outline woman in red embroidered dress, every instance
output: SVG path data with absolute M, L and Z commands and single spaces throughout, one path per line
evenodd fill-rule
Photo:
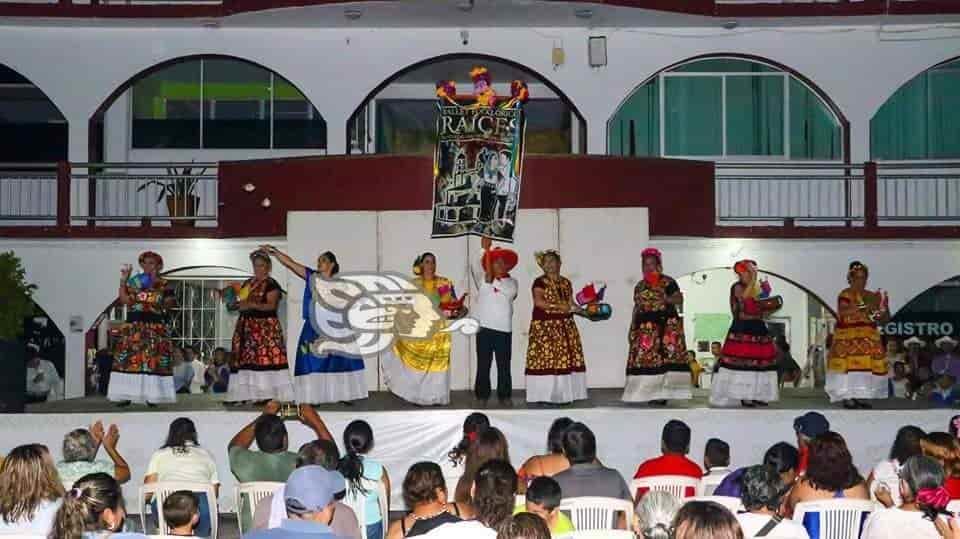
M 277 400 L 282 402 L 294 400 L 293 386 L 287 360 L 283 332 L 278 316 L 277 309 L 282 293 L 280 286 L 270 275 L 271 259 L 265 251 L 255 251 L 250 256 L 254 271 L 254 277 L 244 282 L 238 295 L 239 299 L 236 305 L 240 312 L 232 340 L 232 352 L 237 372 L 230 377 L 226 401 L 232 402 Z

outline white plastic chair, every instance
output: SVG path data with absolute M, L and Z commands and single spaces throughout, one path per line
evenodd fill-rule
M 692 498 L 688 498 L 687 501 L 708 501 L 717 503 L 727 508 L 732 513 L 736 515 L 737 513 L 745 510 L 741 499 L 733 496 L 697 496 Z
M 386 485 L 381 481 L 372 482 L 364 480 L 364 488 L 376 488 L 378 497 L 378 501 L 382 518 L 382 537 L 372 538 L 367 537 L 366 523 L 366 500 L 365 496 L 349 489 L 346 496 L 343 500 L 343 503 L 351 508 L 354 512 L 360 525 L 361 539 L 385 539 L 389 521 L 389 507 L 387 501 Z
M 636 536 L 631 531 L 625 530 L 587 530 L 585 531 L 576 531 L 569 534 L 560 536 L 559 539 L 635 539 Z
M 248 482 L 238 484 L 235 489 L 235 510 L 241 535 L 248 531 L 243 528 L 244 517 L 243 510 L 243 500 L 247 500 L 248 517 L 252 523 L 257 504 L 267 497 L 274 494 L 279 488 L 285 485 L 281 482 Z
M 169 530 L 163 516 L 162 506 L 166 496 L 177 491 L 186 490 L 202 495 L 206 495 L 209 505 L 211 525 L 211 539 L 217 539 L 219 528 L 219 507 L 215 488 L 213 484 L 193 482 L 157 482 L 145 484 L 140 487 L 138 501 L 141 520 L 146 530 L 146 516 L 147 496 L 152 496 L 156 501 L 156 516 L 160 534 L 168 534 Z
M 574 528 L 578 530 L 613 530 L 617 513 L 624 513 L 628 525 L 632 524 L 634 511 L 633 502 L 616 498 L 600 497 L 574 497 L 562 499 L 559 509 L 565 512 L 569 512 Z
M 700 484 L 697 493 L 698 496 L 712 496 L 716 489 L 728 474 L 713 476 L 705 476 L 700 480 Z
M 635 479 L 631 482 L 631 488 L 632 494 L 636 497 L 640 489 L 647 489 L 650 491 L 667 491 L 682 499 L 694 496 L 699 492 L 700 486 L 700 480 L 689 476 L 664 475 Z M 691 489 L 694 494 L 687 494 Z
M 858 539 L 861 533 L 865 515 L 871 513 L 875 507 L 873 502 L 869 500 L 839 499 L 826 499 L 799 503 L 795 506 L 793 519 L 806 527 L 805 518 L 819 514 L 819 538 L 811 535 L 811 539 Z

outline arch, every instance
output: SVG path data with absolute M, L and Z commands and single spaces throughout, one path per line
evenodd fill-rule
M 706 60 L 726 59 L 741 60 L 761 64 L 782 72 L 786 73 L 799 82 L 814 94 L 826 107 L 838 122 L 841 132 L 841 152 L 843 162 L 849 163 L 851 150 L 850 133 L 850 124 L 845 114 L 830 96 L 812 80 L 800 72 L 789 66 L 762 56 L 741 53 L 725 52 L 719 52 L 693 56 L 663 67 L 640 82 L 620 102 L 614 112 L 606 122 L 605 130 L 608 135 L 612 122 L 623 107 L 640 88 L 653 81 L 663 73 L 677 69 L 685 65 Z M 609 134 L 606 138 L 607 144 L 607 153 L 609 153 Z
M 947 159 L 960 158 L 960 138 L 953 136 L 952 147 L 945 152 L 936 150 L 930 141 L 950 140 L 943 133 L 929 134 L 930 127 L 926 120 L 930 115 L 941 117 L 947 112 L 956 110 L 956 106 L 952 106 L 948 103 L 942 105 L 941 115 L 929 109 L 934 106 L 936 89 L 928 85 L 927 77 L 938 70 L 945 68 L 956 72 L 954 83 L 955 89 L 942 90 L 943 96 L 956 96 L 960 91 L 960 56 L 954 56 L 920 71 L 900 84 L 882 103 L 870 118 L 869 126 L 870 146 L 870 158 L 877 160 Z M 893 132 L 892 140 L 884 141 L 892 145 L 900 143 L 915 143 L 923 147 L 878 148 L 882 143 L 880 137 L 884 127 Z M 918 97 L 922 100 L 922 110 L 903 110 L 901 116 L 897 114 L 898 101 L 906 101 L 908 105 L 915 105 Z M 960 114 L 952 120 L 948 117 L 945 121 L 936 122 L 940 125 L 955 126 Z M 911 132 L 918 127 L 918 120 L 923 122 L 922 133 Z M 912 88 L 918 91 L 911 101 L 909 93 Z M 885 122 L 890 125 L 880 126 L 881 122 Z
M 88 121 L 89 134 L 88 141 L 88 162 L 102 162 L 104 149 L 103 132 L 103 119 L 106 112 L 115 102 L 122 95 L 140 81 L 151 75 L 176 65 L 199 60 L 229 60 L 241 62 L 262 69 L 283 79 L 288 83 L 316 109 L 306 92 L 284 75 L 263 64 L 249 59 L 228 54 L 214 53 L 206 53 L 174 57 L 147 67 L 134 74 L 119 85 L 108 95 L 104 99 L 91 115 Z M 325 132 L 324 137 L 324 145 L 327 141 Z
M 580 138 L 577 149 L 579 153 L 586 153 L 587 131 L 588 127 L 584 116 L 574 102 L 554 83 L 539 72 L 521 63 L 495 55 L 480 53 L 448 53 L 424 59 L 406 66 L 395 72 L 370 90 L 364 97 L 348 118 L 347 123 L 345 146 L 349 154 L 351 149 L 351 128 L 356 118 L 363 110 L 378 94 L 395 81 L 407 74 L 423 67 L 439 62 L 450 60 L 475 60 L 479 62 L 497 62 L 532 75 L 558 96 L 561 101 L 574 113 L 580 124 Z M 423 96 L 428 98 L 433 95 Z
M 55 161 L 63 161 L 67 159 L 68 151 L 68 123 L 65 116 L 60 108 L 49 96 L 46 92 L 17 70 L 6 64 L 0 63 L 0 82 L 7 82 L 30 86 L 30 91 L 37 92 L 45 100 L 45 104 L 50 106 L 57 117 L 57 122 L 62 124 L 62 128 L 53 130 L 35 129 L 25 129 L 21 123 L 13 124 L 17 133 L 11 133 L 4 137 L 7 141 L 18 141 L 16 146 L 5 145 L 3 150 L 13 153 L 8 157 L 0 156 L 0 162 Z M 28 148 L 41 150 L 36 159 L 26 154 Z M 51 146 L 57 146 L 57 150 L 50 150 Z M 0 123 L 0 127 L 5 128 L 4 123 Z M 24 110 L 22 103 L 18 108 Z M 2 129 L 0 134 L 6 134 Z M 29 125 L 35 125 L 32 121 Z
M 758 273 L 768 275 L 782 280 L 794 286 L 804 292 L 809 296 L 813 298 L 819 303 L 836 319 L 838 315 L 832 305 L 827 302 L 811 289 L 797 281 L 780 273 L 770 271 L 762 269 L 758 269 Z M 713 266 L 682 274 L 680 277 L 691 276 L 699 273 L 711 271 L 722 270 L 733 271 L 733 266 Z
M 903 339 L 916 336 L 930 343 L 942 336 L 960 337 L 960 275 L 956 275 L 932 285 L 913 297 L 892 315 L 890 322 L 883 326 L 884 334 Z

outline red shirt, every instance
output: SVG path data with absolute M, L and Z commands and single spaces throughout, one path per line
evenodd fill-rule
M 951 500 L 955 500 L 960 499 L 960 478 L 947 477 L 943 485 L 950 494 Z
M 804 475 L 807 469 L 809 457 L 809 449 L 805 446 L 800 446 L 798 453 L 798 458 L 797 475 Z
M 686 476 L 698 479 L 702 478 L 703 474 L 702 470 L 698 464 L 683 455 L 675 454 L 665 454 L 659 457 L 647 460 L 640 465 L 637 470 L 634 477 L 636 479 L 646 477 L 668 475 Z M 696 495 L 694 487 L 688 487 L 685 493 L 685 497 L 691 497 Z M 636 494 L 639 499 L 648 489 L 638 489 Z

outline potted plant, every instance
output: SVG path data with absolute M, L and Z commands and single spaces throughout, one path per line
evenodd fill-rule
M 159 203 L 165 199 L 168 211 L 168 215 L 172 218 L 189 217 L 195 217 L 199 206 L 199 197 L 196 193 L 196 187 L 207 168 L 203 168 L 198 170 L 192 167 L 184 167 L 179 170 L 174 167 L 168 167 L 166 171 L 168 178 L 151 180 L 138 187 L 138 192 L 144 190 L 150 186 L 155 185 L 160 188 L 156 202 Z M 185 219 L 183 220 L 172 220 L 173 225 L 181 222 L 188 226 L 193 226 L 195 219 Z
M 0 379 L 0 413 L 18 413 L 23 411 L 26 371 L 24 344 L 18 340 L 24 329 L 24 320 L 34 314 L 35 308 L 32 295 L 37 286 L 26 282 L 24 269 L 19 258 L 12 251 L 0 253 L 0 360 L 4 374 Z

